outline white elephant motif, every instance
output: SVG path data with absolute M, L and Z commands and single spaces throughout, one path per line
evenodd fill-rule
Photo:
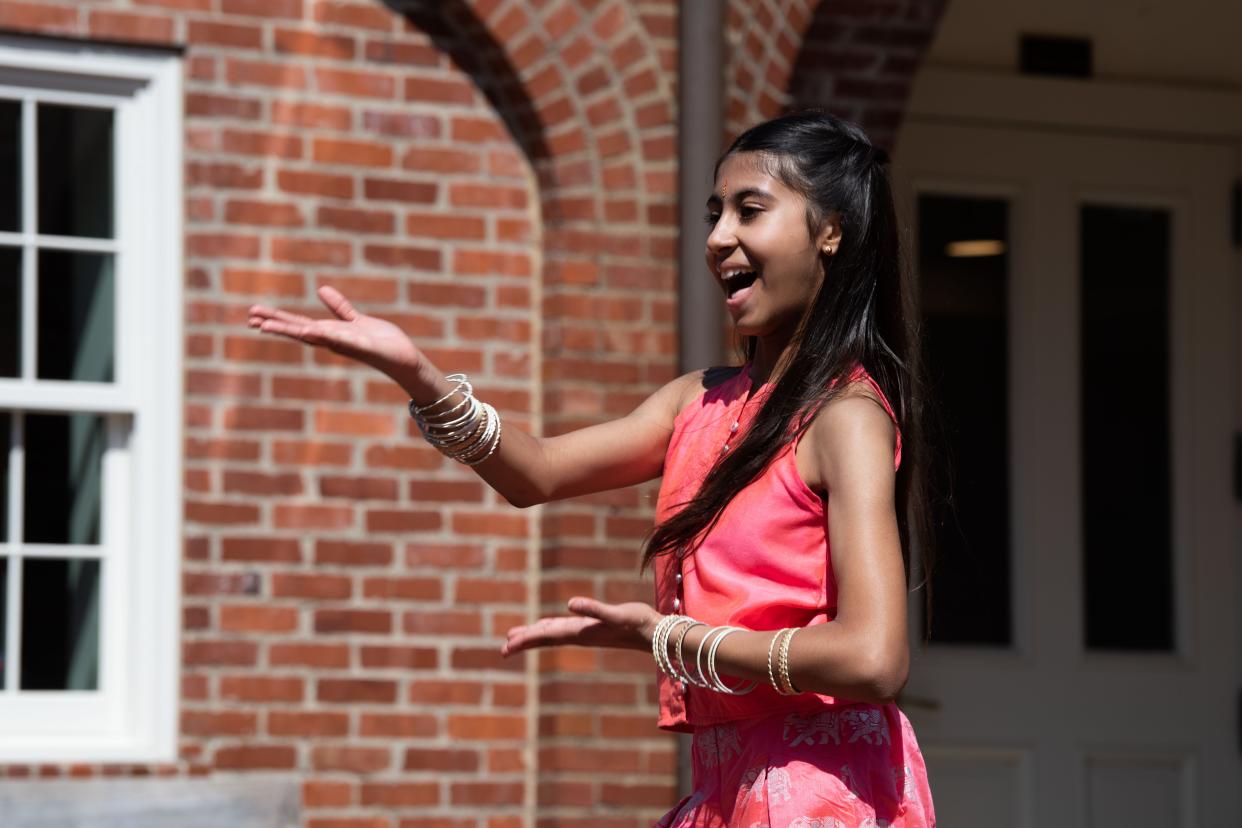
M 867 817 L 859 824 L 859 828 L 890 828 L 891 824 L 888 820 Z
M 763 802 L 762 785 L 758 784 L 764 772 L 765 765 L 759 765 L 749 769 L 743 774 L 739 783 L 740 790 L 744 792 L 742 799 L 743 804 L 753 796 L 756 802 Z
M 844 711 L 843 715 L 852 732 L 849 740 L 851 744 L 861 739 L 869 744 L 878 745 L 891 742 L 887 722 L 880 708 L 858 708 Z
M 834 711 L 822 711 L 814 714 L 806 715 L 795 713 L 789 714 L 784 721 L 782 737 L 792 748 L 804 743 L 811 745 L 817 744 L 824 745 L 831 739 L 835 745 L 841 745 L 838 714 Z
M 716 736 L 715 729 L 708 727 L 695 732 L 692 743 L 692 749 L 701 764 L 708 768 L 715 767 L 718 762 L 718 754 L 716 748 Z
M 743 753 L 740 738 L 736 726 L 726 724 L 718 727 L 716 737 L 716 746 L 720 756 L 720 761 L 727 761 L 735 756 L 739 756 Z
M 894 767 L 892 771 L 894 783 L 894 789 L 902 791 L 903 799 L 908 800 L 915 798 L 915 787 L 913 775 L 909 765 L 904 765 L 899 769 Z
M 767 774 L 767 788 L 770 798 L 770 804 L 779 801 L 788 802 L 792 797 L 792 781 L 788 770 L 779 767 L 770 769 Z
M 721 762 L 741 754 L 742 748 L 736 727 L 729 725 L 722 725 L 704 728 L 696 732 L 691 747 L 703 765 L 710 768 L 715 767 Z
M 815 818 L 804 816 L 799 816 L 790 822 L 788 828 L 847 828 L 844 823 L 832 817 Z

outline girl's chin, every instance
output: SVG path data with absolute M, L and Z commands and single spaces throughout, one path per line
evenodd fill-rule
M 744 304 L 740 306 L 732 306 L 726 305 L 726 311 L 735 326 L 752 328 L 755 327 L 757 315 L 759 317 L 759 309 L 750 304 Z
M 732 319 L 734 331 L 737 335 L 762 338 L 784 332 L 787 329 L 791 331 L 797 326 L 798 319 L 780 320 L 761 317 L 753 311 L 747 313 L 743 313 Z
M 744 336 L 761 337 L 765 335 L 768 331 L 767 327 L 756 323 L 750 320 L 734 319 L 734 333 Z

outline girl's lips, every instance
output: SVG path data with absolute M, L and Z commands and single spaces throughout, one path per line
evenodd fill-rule
M 759 280 L 757 279 L 751 284 L 741 289 L 726 298 L 726 306 L 731 311 L 739 310 L 754 290 Z

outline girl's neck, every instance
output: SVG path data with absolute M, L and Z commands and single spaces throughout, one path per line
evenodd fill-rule
M 754 352 L 750 359 L 750 368 L 749 373 L 755 387 L 778 380 L 785 367 L 784 363 L 788 356 L 792 334 L 787 331 L 755 338 Z

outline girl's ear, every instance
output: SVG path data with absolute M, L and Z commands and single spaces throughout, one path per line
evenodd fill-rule
M 841 244 L 841 213 L 834 211 L 828 215 L 824 221 L 816 240 L 816 244 L 823 253 L 830 255 L 834 254 Z

